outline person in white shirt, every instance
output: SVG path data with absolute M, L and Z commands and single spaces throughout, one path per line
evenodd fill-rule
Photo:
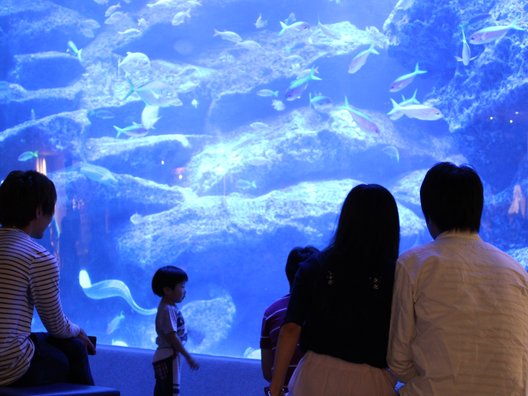
M 421 205 L 433 242 L 413 249 L 401 255 L 396 266 L 389 344 L 387 360 L 390 368 L 396 377 L 405 384 L 400 390 L 400 395 L 408 396 L 419 395 L 465 396 L 470 395 L 528 395 L 528 277 L 523 267 L 507 254 L 482 240 L 478 235 L 484 201 L 482 183 L 476 171 L 469 167 L 443 162 L 432 167 L 425 176 L 420 191 Z

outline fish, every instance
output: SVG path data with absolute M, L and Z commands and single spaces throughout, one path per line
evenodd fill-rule
M 198 100 L 195 97 L 194 99 L 192 99 L 191 104 L 196 110 L 199 104 Z
M 122 311 L 117 315 L 108 323 L 106 331 L 106 334 L 110 335 L 111 334 L 115 332 L 118 328 L 123 319 L 125 319 L 125 316 L 123 311 Z
M 215 28 L 214 31 L 213 37 L 214 37 L 218 36 L 224 40 L 230 41 L 236 43 L 241 42 L 242 38 L 237 33 L 230 31 L 219 31 Z
M 345 97 L 345 103 L 339 109 L 344 109 L 348 111 L 352 118 L 356 123 L 359 127 L 359 128 L 365 132 L 369 132 L 373 133 L 378 134 L 380 133 L 379 129 L 376 123 L 372 119 L 371 117 L 350 105 L 346 96 Z
M 416 89 L 411 97 L 412 98 L 406 99 L 404 95 L 402 95 L 402 102 L 399 103 L 399 106 L 402 107 L 407 106 L 413 104 L 420 104 L 420 103 L 416 98 L 417 91 Z M 404 114 L 400 111 L 391 112 L 393 113 L 388 116 L 390 117 L 389 118 L 393 120 L 397 120 L 403 116 Z
M 281 100 L 275 99 L 273 100 L 272 101 L 272 107 L 277 111 L 281 111 L 285 110 L 285 104 Z
M 98 183 L 105 185 L 115 185 L 118 181 L 114 175 L 107 169 L 103 167 L 87 163 L 82 163 L 79 169 L 80 173 L 89 179 Z
M 87 114 L 89 118 L 96 118 L 104 120 L 114 119 L 115 118 L 115 114 L 110 110 L 105 108 L 96 108 L 98 109 L 93 109 L 89 110 Z
M 524 195 L 520 184 L 515 184 L 513 190 L 513 194 L 512 201 L 508 210 L 508 215 L 513 215 L 520 214 L 524 219 L 526 215 L 526 198 Z
M 192 10 L 188 9 L 185 11 L 181 11 L 175 14 L 172 19 L 171 23 L 173 26 L 177 26 L 183 23 L 184 23 L 186 18 L 189 19 L 191 18 L 190 11 Z
M 127 52 L 127 54 L 118 64 L 118 69 L 124 71 L 126 75 L 132 74 L 136 71 L 147 71 L 150 69 L 151 65 L 149 57 L 145 54 L 140 52 Z
M 104 24 L 109 25 L 117 25 L 119 24 L 126 19 L 129 18 L 127 14 L 121 11 L 114 11 L 104 22 Z
M 160 118 L 158 115 L 159 113 L 159 106 L 151 105 L 147 104 L 144 108 L 141 115 L 142 126 L 147 130 L 154 129 L 154 126 Z
M 126 127 L 122 128 L 119 127 L 113 124 L 113 128 L 117 131 L 116 138 L 118 138 L 123 134 L 133 138 L 136 137 L 141 137 L 145 136 L 150 132 L 143 125 L 135 122 L 132 123 L 132 124 Z
M 82 49 L 78 49 L 78 48 L 73 41 L 69 40 L 67 44 L 68 45 L 68 49 L 67 51 L 71 53 L 75 56 L 76 56 L 79 61 L 83 60 L 82 59 Z
M 470 47 L 466 39 L 463 25 L 459 25 L 462 33 L 462 50 L 461 57 L 455 56 L 455 59 L 460 62 L 462 62 L 464 66 L 468 65 L 470 61 L 471 61 L 478 57 L 471 57 L 471 52 Z
M 255 23 L 254 24 L 257 29 L 261 29 L 267 26 L 268 23 L 267 20 L 263 20 L 262 18 L 262 14 L 259 14 L 259 15 Z
M 18 161 L 23 162 L 30 160 L 34 158 L 38 158 L 39 156 L 38 151 L 26 151 L 24 152 L 18 156 Z
M 263 122 L 257 121 L 250 124 L 250 128 L 257 131 L 262 130 L 266 130 L 270 128 L 268 124 L 267 124 Z
M 88 273 L 84 268 L 79 273 L 79 284 L 86 296 L 94 300 L 105 299 L 113 297 L 119 297 L 125 300 L 134 311 L 142 315 L 148 316 L 156 314 L 157 310 L 156 308 L 148 309 L 142 308 L 135 302 L 127 285 L 123 281 L 115 279 L 111 279 L 98 282 L 92 284 L 91 280 Z
M 354 56 L 349 65 L 348 69 L 348 73 L 351 74 L 355 73 L 361 69 L 365 64 L 369 55 L 374 54 L 379 55 L 379 53 L 374 47 L 374 45 L 372 45 L 367 49 L 365 50 L 358 53 L 358 54 Z
M 171 86 L 161 81 L 155 80 L 144 84 L 137 88 L 128 77 L 127 79 L 129 86 L 129 90 L 122 100 L 126 100 L 131 94 L 136 93 L 145 104 L 163 107 L 170 106 L 181 106 L 183 103 L 176 94 Z
M 383 148 L 382 147 L 382 152 L 392 159 L 397 163 L 399 163 L 400 159 L 400 156 L 398 148 L 392 145 L 390 145 Z
M 419 69 L 419 66 L 418 61 L 415 66 L 415 70 L 411 73 L 405 74 L 399 77 L 394 81 L 391 83 L 389 91 L 392 92 L 397 92 L 401 90 L 410 84 L 414 80 L 415 76 L 427 73 L 427 71 Z
M 176 5 L 180 1 L 178 0 L 159 0 L 153 3 L 149 3 L 148 2 L 147 7 L 151 8 L 154 7 L 172 7 Z
M 292 24 L 288 25 L 280 20 L 281 29 L 279 33 L 278 32 L 279 36 L 283 35 L 285 32 L 290 31 L 302 31 L 310 29 L 310 24 L 306 22 L 302 21 L 293 22 Z
M 422 104 L 410 104 L 405 106 L 401 106 L 395 101 L 391 98 L 393 109 L 387 114 L 389 117 L 396 112 L 400 112 L 410 118 L 413 118 L 421 120 L 432 121 L 442 119 L 443 115 L 440 110 L 434 107 L 428 105 Z
M 333 104 L 332 99 L 326 96 L 319 94 L 312 96 L 310 92 L 309 97 L 309 104 L 311 108 L 319 112 L 326 112 L 330 110 L 333 106 Z
M 339 35 L 335 33 L 327 26 L 323 24 L 322 24 L 320 20 L 318 20 L 318 22 L 317 27 L 327 36 L 332 38 L 339 39 L 340 37 Z
M 236 43 L 237 47 L 240 47 L 249 50 L 258 50 L 262 48 L 262 46 L 257 42 L 253 40 L 244 40 Z
M 114 5 L 113 5 L 109 7 L 108 8 L 105 12 L 104 16 L 107 18 L 108 17 L 115 12 L 120 8 L 121 8 L 121 4 L 119 3 Z
M 505 36 L 511 29 L 519 31 L 524 31 L 527 30 L 517 25 L 516 19 L 514 21 L 507 25 L 492 26 L 481 29 L 471 34 L 469 42 L 475 45 L 479 45 L 486 44 L 491 42 L 496 41 Z
M 292 82 L 290 84 L 285 94 L 286 100 L 291 101 L 298 99 L 302 94 L 307 87 L 310 81 L 319 80 L 323 80 L 319 77 L 315 76 L 315 68 L 311 68 L 308 74 L 302 78 L 298 78 Z
M 142 31 L 136 28 L 130 28 L 123 31 L 119 31 L 118 33 L 119 35 L 128 36 L 132 36 L 141 35 L 142 33 Z
M 270 89 L 260 89 L 256 94 L 261 97 L 278 97 L 279 91 L 274 91 Z

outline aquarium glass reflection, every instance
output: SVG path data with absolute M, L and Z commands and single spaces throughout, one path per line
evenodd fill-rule
M 430 0 L 148 0 L 3 0 L 0 9 L 0 178 L 13 169 L 35 169 L 47 174 L 55 183 L 59 196 L 54 219 L 42 243 L 60 258 L 62 299 L 66 313 L 103 344 L 155 348 L 154 313 L 159 301 L 150 288 L 155 269 L 168 264 L 182 267 L 189 275 L 186 299 L 180 304 L 189 330 L 188 350 L 196 353 L 257 358 L 263 309 L 289 291 L 284 270 L 288 251 L 296 246 L 326 247 L 332 235 L 340 207 L 349 190 L 358 183 L 379 183 L 390 189 L 398 201 L 402 227 L 401 251 L 431 240 L 420 210 L 419 187 L 426 170 L 439 160 L 472 164 L 485 182 L 486 203 L 481 236 L 527 264 L 528 124 L 528 62 L 528 7 L 523 0 L 461 0 L 449 2 Z

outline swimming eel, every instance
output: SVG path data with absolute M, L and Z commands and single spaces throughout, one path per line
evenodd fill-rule
M 113 279 L 101 281 L 92 285 L 89 275 L 87 271 L 83 269 L 79 273 L 79 283 L 87 297 L 97 300 L 100 299 L 104 299 L 112 297 L 121 297 L 128 303 L 133 310 L 142 315 L 152 315 L 156 314 L 157 309 L 146 309 L 141 307 L 135 302 L 127 285 L 122 281 Z

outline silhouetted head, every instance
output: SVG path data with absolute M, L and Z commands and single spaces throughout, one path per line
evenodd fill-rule
M 27 171 L 21 171 L 17 170 L 9 173 L 6 178 L 0 186 L 0 224 L 5 227 L 13 227 L 22 228 L 27 226 L 32 220 L 36 218 L 37 210 L 41 210 L 43 215 L 49 216 L 53 216 L 57 197 L 56 189 L 53 183 L 49 178 L 42 174 L 33 170 Z
M 422 183 L 420 191 L 421 206 L 425 218 L 428 223 L 433 222 L 439 233 L 447 231 L 462 231 L 479 232 L 484 201 L 482 181 L 476 171 L 468 166 L 458 166 L 449 162 L 436 163 L 427 173 Z
M 385 188 L 376 184 L 360 184 L 352 189 L 344 201 L 333 241 L 330 247 L 340 254 L 347 256 L 353 256 L 363 259 L 388 259 L 395 262 L 399 253 L 400 228 L 398 211 L 394 196 Z
M 300 263 L 306 260 L 314 254 L 319 252 L 319 250 L 311 245 L 306 247 L 296 247 L 291 250 L 288 256 L 286 265 L 285 269 L 287 278 L 289 283 L 290 291 L 292 288 L 295 277 L 295 275 L 299 267 Z
M 164 297 L 164 293 L 163 289 L 167 287 L 168 288 L 173 289 L 177 284 L 188 281 L 188 276 L 186 272 L 178 267 L 169 265 L 159 268 L 155 273 L 152 279 L 152 289 L 155 294 L 160 297 Z

